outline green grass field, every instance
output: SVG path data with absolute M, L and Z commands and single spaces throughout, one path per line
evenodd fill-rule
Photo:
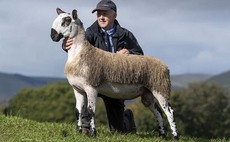
M 97 138 L 90 138 L 77 132 L 74 124 L 57 123 L 42 123 L 25 119 L 18 117 L 7 117 L 0 114 L 0 142 L 89 142 L 145 142 L 158 142 L 171 141 L 169 136 L 167 139 L 161 139 L 157 137 L 157 133 L 138 132 L 137 134 L 132 134 L 124 135 L 116 133 L 115 134 L 111 134 L 106 126 L 98 126 L 97 131 Z M 215 139 L 211 140 L 200 138 L 195 138 L 185 137 L 181 136 L 179 142 L 227 142 L 223 139 Z

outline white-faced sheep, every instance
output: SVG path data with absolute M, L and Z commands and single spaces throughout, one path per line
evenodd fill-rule
M 82 121 L 81 122 L 84 101 L 87 101 L 87 107 L 88 111 L 92 112 L 90 123 L 90 135 L 95 137 L 96 133 L 94 117 L 97 95 L 100 94 L 113 98 L 120 99 L 132 99 L 141 96 L 143 104 L 151 110 L 158 120 L 160 136 L 165 134 L 163 126 L 163 121 L 161 113 L 157 108 L 157 104 L 155 101 L 156 99 L 166 115 L 172 131 L 173 138 L 178 140 L 178 133 L 177 133 L 173 110 L 167 100 L 170 95 L 170 87 L 171 87 L 168 67 L 158 59 L 151 57 L 136 55 L 110 53 L 94 47 L 86 40 L 84 27 L 77 15 L 77 11 L 73 9 L 72 16 L 58 8 L 57 9 L 58 17 L 54 20 L 51 31 L 51 37 L 53 41 L 58 41 L 63 37 L 70 37 L 74 39 L 73 45 L 68 52 L 68 58 L 65 67 L 65 73 L 68 80 L 74 91 L 76 99 L 76 108 L 79 112 L 79 116 L 77 125 L 81 131 Z M 85 94 L 87 99 L 84 98 Z

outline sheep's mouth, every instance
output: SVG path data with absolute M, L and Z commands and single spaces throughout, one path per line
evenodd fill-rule
M 52 28 L 51 31 L 51 35 L 50 35 L 52 40 L 56 42 L 57 42 L 62 38 L 64 37 L 63 34 L 59 33 L 59 35 L 56 30 Z

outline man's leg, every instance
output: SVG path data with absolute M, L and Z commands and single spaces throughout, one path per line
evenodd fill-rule
M 135 134 L 136 132 L 136 127 L 134 119 L 133 113 L 130 109 L 126 109 L 124 112 L 124 122 L 126 130 L 126 134 L 127 133 Z
M 116 132 L 114 131 L 125 133 L 134 133 L 136 132 L 136 128 L 135 125 L 132 111 L 129 109 L 124 111 L 124 106 L 125 108 L 124 101 L 124 100 L 113 99 L 102 95 L 99 96 L 104 100 L 104 102 L 106 109 L 108 120 L 111 133 L 112 132 Z
M 101 95 L 100 96 L 103 100 L 106 108 L 107 116 L 109 124 L 110 130 L 112 132 L 118 131 L 119 132 L 123 132 L 124 130 L 124 101 L 122 100 L 114 99 Z

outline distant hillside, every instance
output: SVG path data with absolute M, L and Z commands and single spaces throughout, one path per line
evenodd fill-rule
M 230 71 L 228 71 L 217 75 L 199 74 L 191 74 L 173 75 L 171 76 L 172 88 L 172 90 L 177 90 L 182 88 L 186 88 L 190 83 L 203 82 L 211 83 L 215 83 L 225 88 L 230 92 Z
M 13 74 L 1 73 L 0 71 L 0 102 L 9 100 L 11 98 L 21 89 L 24 88 L 33 88 L 38 87 L 52 83 L 59 82 L 59 81 L 63 82 L 64 81 L 68 81 L 64 78 L 58 78 L 40 77 L 30 77 L 17 74 Z
M 193 83 L 205 81 L 211 77 L 213 75 L 205 74 L 182 74 L 180 75 L 172 75 L 171 78 L 172 88 L 173 90 L 173 86 L 176 90 L 179 88 L 185 88 L 191 83 Z
M 223 73 L 222 73 L 218 75 L 212 77 L 205 81 L 208 82 L 212 82 L 220 85 L 224 87 L 228 90 L 229 90 L 230 93 L 230 71 L 228 71 Z
M 0 71 L 0 103 L 6 101 L 7 101 L 13 97 L 17 92 L 23 88 L 31 88 L 40 87 L 51 83 L 62 82 L 67 82 L 66 78 L 62 78 L 42 77 L 30 77 L 18 74 L 13 74 L 1 73 Z M 230 71 L 214 76 L 206 74 L 191 74 L 173 75 L 171 76 L 172 90 L 178 90 L 187 87 L 189 83 L 193 83 L 203 81 L 209 82 L 213 82 L 221 85 L 225 87 L 230 91 Z

